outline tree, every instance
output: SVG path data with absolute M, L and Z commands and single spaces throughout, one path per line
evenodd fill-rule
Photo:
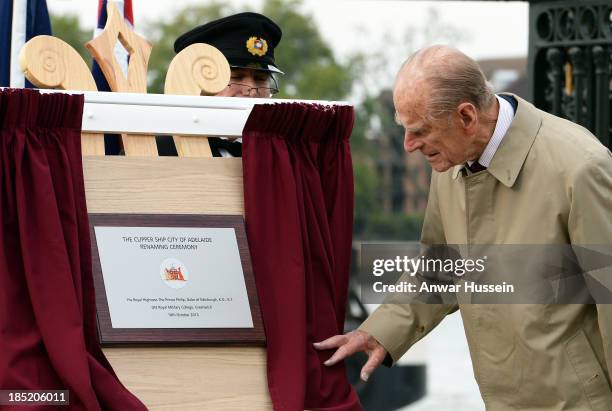
M 279 24 L 283 31 L 283 36 L 280 45 L 275 52 L 276 61 L 281 69 L 285 72 L 285 76 L 280 76 L 281 86 L 281 93 L 280 97 L 306 99 L 326 99 L 337 100 L 345 98 L 351 90 L 353 76 L 349 66 L 337 62 L 330 47 L 321 36 L 312 16 L 302 11 L 302 0 L 266 0 L 262 12 Z
M 462 39 L 459 31 L 439 19 L 436 11 L 432 9 L 421 27 L 408 27 L 400 39 L 387 34 L 384 40 L 386 47 L 376 49 L 369 55 L 356 54 L 344 62 L 339 62 L 328 43 L 321 35 L 312 16 L 304 10 L 302 0 L 263 0 L 261 12 L 276 21 L 284 32 L 280 45 L 275 51 L 277 64 L 287 74 L 279 76 L 280 98 L 340 100 L 350 97 L 356 103 L 356 121 L 351 140 L 355 179 L 355 235 L 359 238 L 417 238 L 422 215 L 406 216 L 396 212 L 383 212 L 380 194 L 385 184 L 379 172 L 380 166 L 387 161 L 385 155 L 402 156 L 402 130 L 394 123 L 394 112 L 388 88 L 397 69 L 394 59 L 396 55 L 408 55 L 418 47 L 436 42 L 454 43 Z M 150 93 L 162 93 L 168 66 L 175 55 L 173 43 L 181 34 L 206 22 L 241 11 L 249 11 L 247 7 L 236 8 L 225 2 L 214 0 L 205 5 L 188 7 L 168 20 L 147 22 L 139 26 L 147 39 L 154 45 L 149 63 L 148 80 Z M 83 45 L 91 39 L 91 32 L 81 29 L 75 16 L 54 16 L 52 20 L 54 34 L 70 44 L 90 63 L 91 58 Z M 386 140 L 389 147 L 386 154 L 382 152 L 378 143 L 382 139 Z
M 153 45 L 152 51 L 148 66 L 148 87 L 149 93 L 156 93 L 163 94 L 165 78 L 169 65 L 175 55 L 174 48 L 174 42 L 180 35 L 197 26 L 235 12 L 228 4 L 217 1 L 213 1 L 207 5 L 201 6 L 193 6 L 186 8 L 173 17 L 173 19 L 167 22 L 163 21 L 145 22 L 144 29 L 145 36 Z
M 274 20 L 283 29 L 283 36 L 279 47 L 274 50 L 277 64 L 287 74 L 278 76 L 281 93 L 279 97 L 307 99 L 332 99 L 337 100 L 345 97 L 351 91 L 352 75 L 350 70 L 336 61 L 331 49 L 320 35 L 311 15 L 301 12 L 302 0 L 265 0 L 262 13 Z M 146 36 L 154 45 L 149 65 L 149 92 L 163 93 L 163 85 L 168 65 L 175 55 L 173 45 L 176 38 L 186 31 L 212 20 L 238 12 L 226 3 L 215 1 L 207 5 L 190 7 L 177 14 L 171 21 L 150 23 L 145 25 Z
M 92 58 L 91 56 L 85 47 L 85 43 L 92 39 L 92 32 L 81 28 L 78 17 L 75 15 L 62 15 L 58 16 L 52 15 L 51 20 L 52 32 L 53 36 L 58 38 L 64 41 L 73 47 L 81 56 L 86 63 L 91 67 Z
M 356 121 L 352 141 L 354 163 L 358 165 L 355 169 L 356 191 L 355 238 L 398 240 L 414 240 L 419 238 L 423 215 L 419 212 L 412 214 L 405 214 L 404 206 L 418 203 L 420 208 L 426 202 L 428 185 L 419 183 L 431 173 L 429 165 L 421 158 L 406 159 L 403 147 L 403 129 L 395 123 L 395 113 L 390 86 L 398 68 L 395 59 L 397 55 L 407 57 L 418 48 L 437 43 L 453 44 L 464 40 L 463 34 L 451 24 L 441 21 L 435 9 L 430 9 L 422 26 L 408 26 L 400 39 L 386 33 L 384 40 L 386 47 L 377 49 L 369 56 L 354 55 L 352 64 L 359 76 L 354 81 L 356 88 L 353 92 L 361 99 L 356 108 Z M 406 195 L 405 185 L 412 187 L 410 194 Z

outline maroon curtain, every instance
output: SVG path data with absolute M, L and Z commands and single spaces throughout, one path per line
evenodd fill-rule
M 328 367 L 322 364 L 333 353 L 313 350 L 312 343 L 343 332 L 350 262 L 353 214 L 353 178 L 349 142 L 354 120 L 353 108 L 348 106 L 329 107 L 292 103 L 293 104 L 255 105 L 243 131 L 243 166 L 246 225 L 255 276 L 267 339 L 268 386 L 275 410 L 289 411 L 304 410 L 361 410 L 358 397 L 347 381 L 344 364 Z
M 69 390 L 71 410 L 145 410 L 144 405 L 121 385 L 98 345 L 90 243 L 81 158 L 80 132 L 84 97 L 61 94 L 39 94 L 36 90 L 0 90 L 0 386 L 0 390 Z M 19 407 L 14 410 L 50 409 L 44 406 Z

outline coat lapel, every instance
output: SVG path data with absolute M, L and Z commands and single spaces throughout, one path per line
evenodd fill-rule
M 513 94 L 508 94 L 513 96 L 518 102 L 517 110 L 511 125 L 508 131 L 497 150 L 487 170 L 498 180 L 507 187 L 512 187 L 516 181 L 542 123 L 541 113 L 532 104 Z M 452 175 L 455 180 L 465 165 L 458 165 L 454 167 Z
M 494 156 L 488 170 L 494 177 L 507 187 L 512 187 L 516 181 L 542 123 L 541 113 L 531 104 L 517 96 L 513 95 L 518 102 L 517 110 L 511 126 Z

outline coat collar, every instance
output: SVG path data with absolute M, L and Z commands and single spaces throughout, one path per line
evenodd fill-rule
M 491 174 L 504 185 L 508 187 L 512 187 L 516 181 L 541 125 L 542 121 L 541 115 L 538 110 L 532 104 L 513 94 L 508 93 L 504 93 L 512 96 L 517 100 L 518 104 L 514 119 L 506 135 L 502 141 L 491 162 L 487 170 Z M 452 176 L 455 180 L 464 165 L 458 165 L 454 167 Z

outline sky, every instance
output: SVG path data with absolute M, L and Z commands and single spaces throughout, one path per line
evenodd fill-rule
M 330 46 L 341 63 L 346 63 L 353 54 L 364 53 L 372 56 L 366 69 L 370 72 L 351 95 L 351 100 L 357 101 L 363 96 L 391 86 L 396 73 L 402 63 L 413 51 L 430 44 L 441 43 L 453 45 L 477 60 L 504 57 L 526 57 L 528 44 L 528 3 L 517 1 L 418 1 L 396 0 L 302 0 L 302 12 L 312 15 L 322 36 Z M 206 4 L 206 0 L 132 0 L 136 31 L 147 22 L 169 20 L 185 7 Z M 51 14 L 77 14 L 83 28 L 93 29 L 96 22 L 98 0 L 46 0 Z M 245 6 L 258 11 L 264 0 L 225 0 L 239 11 Z M 503 20 L 504 28 L 499 28 Z
M 434 1 L 368 0 L 304 0 L 303 10 L 312 14 L 323 36 L 330 44 L 339 58 L 344 58 L 356 51 L 369 51 L 384 47 L 392 39 L 400 41 L 407 30 L 422 27 L 431 9 L 436 12 L 440 21 L 457 29 L 464 39 L 457 46 L 469 55 L 477 59 L 485 58 L 526 56 L 528 41 L 528 6 L 527 2 L 485 1 Z M 146 20 L 166 19 L 185 7 L 191 5 L 204 4 L 206 0 L 133 0 L 136 30 Z M 98 0 L 46 0 L 51 14 L 78 14 L 83 27 L 94 28 Z M 226 0 L 238 7 L 246 4 L 258 10 L 262 0 Z M 504 28 L 499 28 L 503 20 Z

